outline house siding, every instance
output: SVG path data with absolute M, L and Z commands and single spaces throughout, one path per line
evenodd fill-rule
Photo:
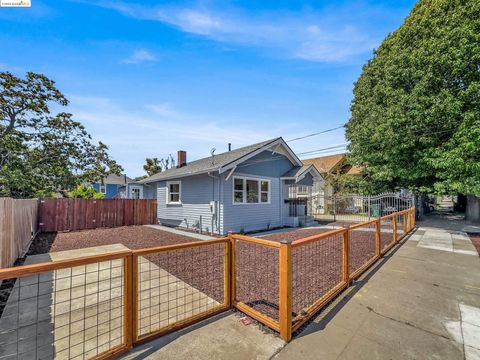
M 283 225 L 283 209 L 282 182 L 279 178 L 294 166 L 283 154 L 273 154 L 269 151 L 265 151 L 239 165 L 227 181 L 228 171 L 222 174 L 214 173 L 215 178 L 205 174 L 172 179 L 168 181 L 181 181 L 181 198 L 182 204 L 178 205 L 172 204 L 167 204 L 167 181 L 160 181 L 153 184 L 149 184 L 152 189 L 156 189 L 156 194 L 158 205 L 158 221 L 163 224 L 194 229 L 198 228 L 201 216 L 202 222 L 202 231 L 208 232 L 212 231 L 212 218 L 214 233 L 224 234 L 230 231 L 235 232 L 260 230 Z M 270 204 L 233 204 L 233 179 L 237 176 L 270 180 Z M 210 203 L 213 199 L 216 203 L 218 215 L 214 216 L 210 208 Z M 148 192 L 146 187 L 144 187 L 144 197 Z
M 212 218 L 213 220 L 213 231 L 216 233 L 223 233 L 222 214 L 222 206 L 218 206 L 219 195 L 221 191 L 217 172 L 214 179 L 206 174 L 186 177 L 170 180 L 173 181 L 181 181 L 181 200 L 182 204 L 167 204 L 167 181 L 161 181 L 157 183 L 158 220 L 163 224 L 188 228 L 197 229 L 200 223 L 201 216 L 202 231 L 208 232 L 212 232 Z M 218 216 L 214 216 L 210 208 L 210 201 L 217 201 L 216 206 L 220 208 Z
M 109 199 L 112 198 L 117 195 L 119 185 L 115 184 L 106 184 L 106 189 L 105 198 Z M 96 191 L 100 191 L 100 184 L 98 183 L 93 183 L 93 187 Z
M 237 232 L 244 231 L 246 232 L 282 226 L 283 224 L 282 213 L 283 209 L 282 182 L 279 178 L 293 167 L 292 163 L 285 156 L 278 154 L 272 155 L 270 151 L 265 151 L 241 164 L 228 180 L 223 182 L 224 186 L 224 194 L 223 198 L 224 208 L 224 232 Z M 233 177 L 242 176 L 246 177 L 270 180 L 270 204 L 233 204 Z

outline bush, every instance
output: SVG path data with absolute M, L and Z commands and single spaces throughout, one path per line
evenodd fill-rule
M 82 185 L 77 186 L 74 190 L 69 193 L 69 197 L 75 198 L 96 199 L 102 199 L 104 198 L 104 194 L 95 190 L 93 187 L 82 184 Z

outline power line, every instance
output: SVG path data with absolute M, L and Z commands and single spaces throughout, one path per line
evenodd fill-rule
M 329 147 L 313 150 L 299 153 L 296 155 L 306 155 L 319 152 L 323 152 L 325 151 L 338 149 L 346 147 L 349 144 L 347 143 L 343 144 L 341 144 Z
M 322 134 L 330 132 L 343 128 L 345 124 L 343 124 L 339 126 L 334 128 L 329 129 L 314 133 L 299 137 L 287 140 L 286 141 L 286 142 L 290 142 L 303 139 L 306 138 L 311 137 Z

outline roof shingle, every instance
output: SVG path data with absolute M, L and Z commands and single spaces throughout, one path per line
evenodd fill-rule
M 141 183 L 147 183 L 160 180 L 181 177 L 203 173 L 210 171 L 215 171 L 222 167 L 231 163 L 267 145 L 276 141 L 281 138 L 272 139 L 226 152 L 215 155 L 213 164 L 211 156 L 190 162 L 186 165 L 179 168 L 172 168 L 149 177 L 141 181 Z

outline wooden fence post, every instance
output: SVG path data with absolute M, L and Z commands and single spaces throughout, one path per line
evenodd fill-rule
M 279 251 L 279 308 L 280 330 L 280 335 L 284 341 L 289 342 L 292 336 L 292 252 L 291 241 L 287 240 L 279 241 L 281 245 Z
M 230 276 L 231 276 L 229 280 L 230 282 L 230 304 L 234 304 L 236 300 L 236 282 L 235 255 L 236 249 L 235 240 L 232 233 L 228 232 L 228 237 L 230 241 L 230 265 L 231 267 L 230 272 Z
M 343 239 L 342 260 L 342 265 L 343 281 L 347 284 L 347 288 L 350 284 L 349 263 L 350 258 L 349 249 L 349 236 L 350 238 L 349 230 L 348 226 L 345 231 L 343 233 Z
M 392 217 L 393 225 L 393 241 L 396 243 L 398 241 L 397 230 L 397 214 L 396 214 Z
M 376 256 L 379 258 L 381 255 L 381 226 L 380 219 L 379 217 L 375 223 L 376 229 Z
M 138 339 L 138 300 L 139 274 L 139 263 L 138 256 L 134 255 L 132 257 L 132 299 L 131 318 L 131 322 L 132 342 L 135 343 Z
M 133 309 L 137 307 L 134 304 L 134 289 L 133 284 L 136 279 L 134 281 L 133 268 L 133 255 L 128 255 L 124 260 L 124 266 L 125 292 L 124 296 L 125 306 L 124 305 L 125 313 L 125 344 L 129 350 L 133 346 L 134 332 L 134 318 Z
M 408 211 L 406 211 L 403 215 L 403 234 L 404 236 L 408 233 L 407 222 Z
M 230 307 L 231 307 L 232 303 L 232 291 L 231 287 L 232 281 L 232 242 L 231 237 L 232 236 L 228 235 L 229 241 L 225 242 L 224 247 L 224 305 Z
M 416 224 L 416 207 L 414 206 L 412 210 L 412 229 L 415 228 Z

